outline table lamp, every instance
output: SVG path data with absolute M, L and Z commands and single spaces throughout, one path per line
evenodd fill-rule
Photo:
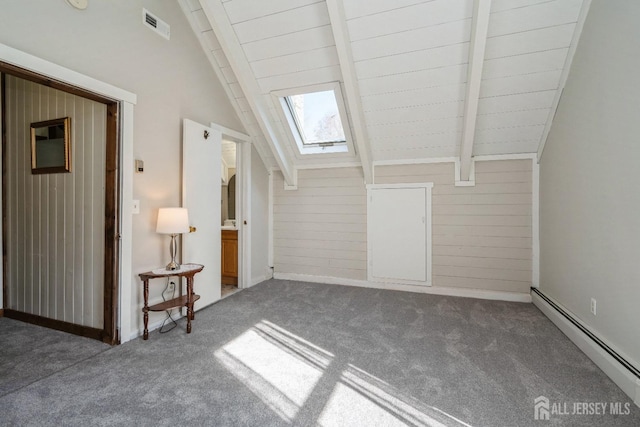
M 167 234 L 171 235 L 170 249 L 171 261 L 166 268 L 168 271 L 179 270 L 180 266 L 175 259 L 177 248 L 176 238 L 178 234 L 187 233 L 189 230 L 188 212 L 186 208 L 160 208 L 158 212 L 157 227 L 155 232 L 162 234 Z

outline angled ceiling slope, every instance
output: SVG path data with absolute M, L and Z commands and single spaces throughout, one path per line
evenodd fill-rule
M 282 169 L 288 184 L 295 184 L 297 168 L 360 164 L 369 183 L 372 164 L 412 162 L 437 158 L 460 158 L 464 179 L 468 178 L 468 165 L 473 155 L 535 153 L 543 145 L 561 93 L 590 0 L 271 0 L 180 0 L 215 69 L 265 161 Z M 298 154 L 271 94 L 278 91 L 330 82 L 341 82 L 357 152 L 345 157 L 322 155 L 307 158 Z

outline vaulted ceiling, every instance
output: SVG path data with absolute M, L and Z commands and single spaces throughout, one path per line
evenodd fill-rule
M 226 0 L 180 0 L 181 5 L 240 118 L 267 166 L 280 168 L 289 184 L 295 185 L 297 169 L 344 164 L 362 165 L 366 182 L 370 182 L 373 164 L 412 162 L 437 158 L 458 158 L 461 166 L 461 180 L 469 180 L 469 165 L 473 156 L 527 153 L 536 153 L 543 145 L 556 109 L 590 0 Z M 282 122 L 274 92 L 339 81 L 347 104 L 348 118 L 356 152 L 345 156 L 323 154 L 300 156 L 291 140 L 288 126 Z

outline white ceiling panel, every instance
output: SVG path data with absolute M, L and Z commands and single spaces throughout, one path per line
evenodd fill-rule
M 278 13 L 257 18 L 250 21 L 241 22 L 232 26 L 241 44 L 263 39 L 280 36 L 284 34 L 291 33 L 328 25 L 329 19 L 326 5 L 323 1 L 306 6 L 292 9 Z M 296 1 L 292 1 L 292 6 L 295 6 Z
M 378 161 L 391 160 L 396 161 L 399 159 L 423 159 L 433 157 L 452 157 L 458 155 L 461 138 L 461 133 L 430 135 L 421 135 L 413 137 L 408 137 L 384 140 L 377 140 L 376 144 L 372 145 L 372 150 L 374 157 L 374 161 Z
M 512 9 L 516 9 L 520 8 L 534 5 L 542 3 L 546 3 L 551 0 L 493 0 L 491 6 L 491 10 L 493 13 Z
M 234 24 L 241 22 L 248 21 L 266 16 L 272 15 L 289 10 L 295 7 L 301 7 L 317 3 L 323 3 L 323 0 L 297 0 L 293 3 L 292 0 L 233 0 L 225 3 L 224 7 L 231 23 Z
M 487 114 L 503 112 L 518 111 L 545 108 L 550 108 L 554 99 L 555 89 L 543 91 L 490 97 L 488 98 L 481 98 L 479 101 L 479 111 L 483 114 Z
M 437 103 L 425 105 L 406 107 L 408 108 L 395 108 L 371 111 L 367 111 L 367 121 L 371 126 L 380 124 L 404 122 L 408 122 L 416 119 L 416 117 L 421 117 L 427 119 L 436 119 L 458 117 L 462 117 L 464 101 L 450 101 L 452 102 Z
M 436 26 L 428 27 L 396 33 L 352 42 L 353 55 L 354 61 L 384 57 L 409 52 L 423 51 L 434 48 L 458 44 L 470 41 L 471 19 L 466 19 Z
M 204 46 L 220 68 L 217 73 L 223 81 L 256 144 L 262 145 L 262 153 L 270 164 L 282 164 L 281 156 L 288 155 L 295 168 L 355 160 L 293 156 L 294 148 L 286 143 L 281 154 L 272 142 L 273 135 L 263 135 L 265 119 L 282 140 L 291 140 L 277 113 L 270 94 L 274 91 L 339 81 L 351 98 L 346 100 L 349 120 L 360 117 L 373 160 L 411 160 L 423 158 L 459 156 L 466 110 L 475 115 L 473 154 L 535 153 L 552 116 L 575 39 L 574 35 L 584 0 L 492 0 L 484 56 L 470 63 L 470 43 L 478 40 L 471 34 L 475 0 L 347 0 L 251 0 L 181 0 L 184 9 L 192 15 Z M 477 112 L 464 109 L 469 67 L 482 70 L 474 76 L 481 81 Z M 204 12 L 215 9 L 226 17 L 209 22 Z M 257 115 L 254 110 L 258 104 L 265 106 L 269 112 Z M 224 35 L 219 44 L 214 32 Z M 231 64 L 224 53 L 233 53 Z M 226 26 L 224 31 L 216 30 L 215 25 Z M 242 90 L 248 85 L 253 91 Z
M 511 34 L 576 22 L 582 5 L 582 0 L 556 0 L 537 4 L 530 6 L 507 10 L 500 12 L 491 14 L 488 37 Z
M 493 37 L 488 37 L 485 55 L 485 59 L 490 59 L 517 55 L 525 53 L 543 51 L 569 47 L 575 27 L 574 23 L 551 27 L 538 29 L 524 32 Z
M 359 80 L 370 78 L 397 74 L 463 64 L 468 63 L 468 53 L 469 43 L 465 43 L 455 45 L 435 48 L 424 51 L 406 53 L 385 57 L 355 62 L 356 71 Z
M 521 126 L 544 125 L 547 119 L 549 112 L 549 108 L 544 108 L 540 109 L 536 109 L 519 111 L 513 111 L 500 113 L 484 114 L 477 115 L 477 120 L 476 129 L 491 129 L 498 128 L 507 124 L 510 126 Z
M 249 61 L 253 61 L 282 56 L 335 45 L 332 31 L 329 24 L 323 26 L 317 27 L 260 40 L 255 41 L 243 44 L 243 49 Z
M 306 86 L 321 83 L 340 81 L 342 77 L 339 65 L 332 65 L 334 66 L 321 67 L 309 70 L 282 74 L 258 79 L 257 81 L 264 93 L 269 93 L 273 91 Z
M 380 94 L 411 91 L 424 88 L 444 86 L 465 83 L 467 76 L 467 64 L 460 64 L 451 66 L 411 72 L 367 79 L 363 79 L 359 81 L 361 96 Z
M 561 71 L 551 71 L 547 72 L 539 73 L 528 75 L 514 76 L 498 79 L 483 80 L 482 82 L 480 98 L 520 93 L 525 93 L 557 89 L 560 77 Z
M 334 46 L 327 47 L 301 52 L 293 54 L 274 57 L 258 61 L 250 62 L 252 68 L 255 76 L 258 79 L 266 77 L 299 72 L 301 71 L 312 70 L 319 67 L 326 67 L 335 65 L 339 65 L 337 53 Z
M 465 97 L 465 84 L 453 85 L 441 86 L 433 88 L 426 88 L 409 92 L 383 94 L 379 95 L 363 96 L 362 101 L 363 108 L 365 112 L 391 109 L 396 108 L 407 108 L 424 105 L 443 103 L 454 101 L 463 101 Z
M 472 16 L 473 0 L 435 0 L 433 1 L 394 9 L 381 13 L 374 14 L 348 20 L 348 26 L 352 42 L 369 38 L 428 27 L 469 18 Z
M 531 140 L 540 136 L 544 128 L 543 124 L 539 125 L 507 126 L 499 128 L 485 129 L 478 129 L 476 132 L 476 139 L 474 146 L 477 144 L 504 143 Z
M 497 78 L 559 70 L 563 69 L 568 49 L 566 48 L 560 48 L 560 49 L 537 52 L 507 57 L 498 58 L 484 61 L 483 79 L 487 80 Z
M 485 143 L 475 142 L 474 147 L 474 156 L 487 155 L 523 154 L 527 153 L 531 153 L 537 149 L 542 132 L 539 132 L 534 138 L 523 140 L 512 140 L 504 142 Z
M 344 6 L 346 19 L 350 19 L 370 15 L 372 15 L 397 9 L 429 2 L 434 0 L 396 0 L 392 1 L 386 0 L 350 0 L 345 2 Z

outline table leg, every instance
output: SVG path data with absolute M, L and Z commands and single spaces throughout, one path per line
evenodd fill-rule
M 144 306 L 143 310 L 144 316 L 144 325 L 143 340 L 147 340 L 149 335 L 148 330 L 148 304 L 149 288 L 149 284 L 148 279 L 144 281 Z
M 191 321 L 193 318 L 193 307 L 194 303 L 193 298 L 193 277 L 187 277 L 187 290 L 186 290 L 188 298 L 187 307 L 187 333 L 191 333 Z

